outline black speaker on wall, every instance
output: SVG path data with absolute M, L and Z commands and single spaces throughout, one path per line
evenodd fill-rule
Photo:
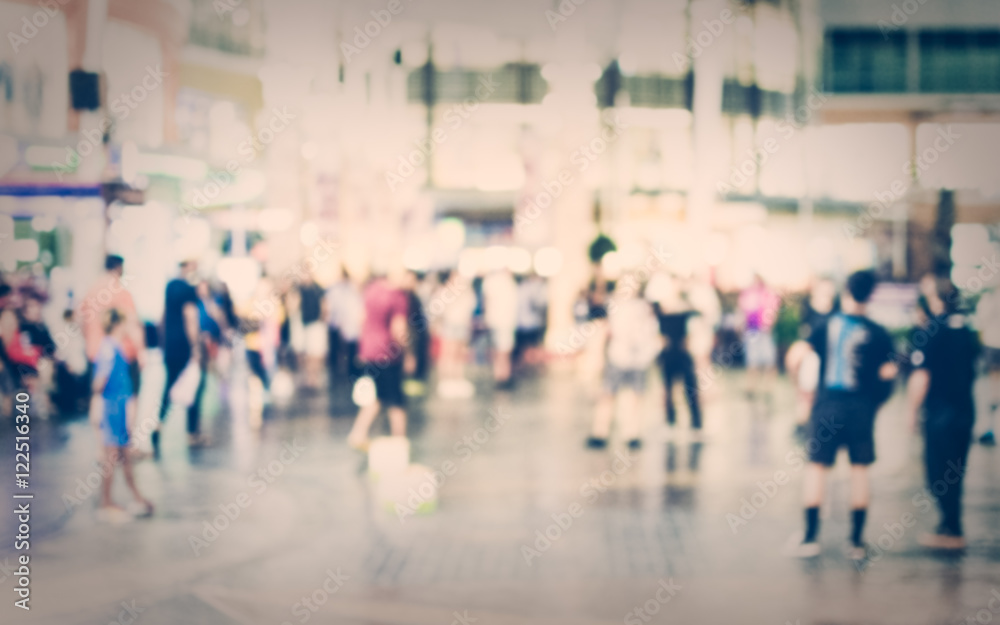
M 69 77 L 69 82 L 72 108 L 76 110 L 83 110 L 92 111 L 100 108 L 100 78 L 98 73 L 85 71 L 81 69 L 77 69 L 70 72 Z

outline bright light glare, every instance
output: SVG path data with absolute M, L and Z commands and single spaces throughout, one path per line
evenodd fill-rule
M 557 248 L 550 247 L 546 247 L 538 250 L 534 256 L 534 265 L 536 273 L 540 276 L 545 277 L 552 277 L 559 273 L 563 264 L 563 257 Z
M 488 272 L 495 271 L 505 268 L 508 263 L 508 248 L 503 246 L 491 246 L 485 250 L 484 264 L 483 269 Z
M 196 181 L 204 179 L 208 172 L 208 168 L 205 162 L 198 159 L 170 155 L 139 153 L 135 158 L 136 165 L 135 170 L 140 173 L 166 176 Z
M 16 261 L 23 262 L 33 262 L 38 259 L 39 253 L 39 246 L 37 241 L 33 239 L 20 239 L 13 242 L 13 254 Z
M 219 279 L 227 285 L 232 297 L 236 301 L 241 301 L 251 297 L 260 275 L 260 267 L 256 260 L 250 257 L 226 257 L 219 260 L 216 266 L 216 273 Z
M 707 247 L 705 250 L 704 259 L 707 264 L 711 266 L 717 266 L 722 264 L 726 259 L 729 249 L 729 241 L 727 236 L 721 233 L 716 232 L 711 234 L 708 240 Z
M 466 232 L 464 224 L 461 220 L 453 218 L 447 218 L 440 221 L 436 227 L 436 232 L 439 245 L 448 252 L 457 253 L 465 245 Z
M 508 254 L 507 267 L 513 273 L 522 275 L 527 273 L 531 270 L 532 262 L 532 258 L 530 252 L 522 248 L 510 248 Z
M 458 271 L 461 276 L 468 278 L 472 278 L 479 274 L 484 265 L 485 257 L 485 250 L 478 248 L 468 248 L 461 251 L 458 262 Z
M 59 163 L 73 169 L 77 166 L 76 159 L 68 156 L 70 153 L 66 147 L 53 147 L 49 146 L 31 145 L 25 151 L 24 160 L 30 166 L 36 168 L 51 168 L 53 163 Z
M 319 238 L 319 228 L 313 221 L 305 221 L 300 227 L 300 240 L 303 245 L 308 247 L 314 244 Z
M 211 239 L 211 228 L 209 222 L 203 219 L 194 219 L 178 218 L 175 222 L 175 231 L 179 232 L 180 236 L 174 243 L 173 247 L 176 261 L 200 258 L 209 247 Z
M 604 255 L 601 260 L 601 266 L 604 273 L 607 277 L 612 279 L 616 278 L 621 274 L 623 267 L 623 263 L 619 252 L 615 251 L 611 251 Z
M 989 233 L 986 227 L 980 224 L 956 224 L 951 230 L 952 243 L 950 255 L 953 262 L 957 264 L 968 265 L 975 265 L 979 263 L 980 259 L 991 251 Z
M 31 219 L 31 225 L 34 230 L 38 232 L 50 232 L 57 226 L 57 220 L 54 216 L 46 215 L 37 215 Z
M 309 160 L 315 159 L 319 153 L 319 148 L 316 143 L 312 142 L 307 142 L 302 145 L 301 150 L 301 154 L 304 159 Z
M 281 232 L 289 229 L 292 225 L 294 221 L 294 216 L 290 209 L 276 208 L 262 209 L 258 215 L 257 224 L 258 229 L 265 232 Z
M 430 260 L 428 252 L 425 246 L 415 245 L 411 245 L 404 250 L 402 257 L 403 266 L 409 270 L 417 272 L 426 272 L 430 267 Z

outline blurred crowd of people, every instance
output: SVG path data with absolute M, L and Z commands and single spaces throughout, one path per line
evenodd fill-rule
M 518 276 L 502 266 L 471 277 L 458 271 L 418 272 L 399 267 L 356 277 L 342 270 L 332 282 L 320 285 L 315 276 L 260 277 L 249 296 L 235 302 L 224 283 L 201 276 L 196 261 L 183 261 L 165 289 L 162 320 L 141 320 L 132 297 L 121 256 L 108 255 L 102 277 L 63 311 L 52 311 L 43 274 L 21 272 L 0 281 L 0 392 L 7 415 L 16 389 L 28 389 L 38 414 L 89 415 L 99 438 L 104 463 L 122 467 L 135 500 L 131 514 L 152 514 L 152 506 L 137 490 L 130 474 L 138 419 L 137 398 L 143 385 L 160 378 L 146 374 L 153 363 L 163 374 L 158 406 L 146 429 L 151 455 L 160 455 L 161 426 L 174 408 L 185 413 L 189 446 L 212 444 L 200 425 L 206 386 L 213 379 L 226 395 L 238 383 L 246 385 L 248 423 L 259 428 L 270 404 L 324 388 L 353 400 L 359 409 L 347 443 L 363 451 L 380 410 L 387 409 L 391 434 L 406 436 L 406 399 L 433 392 L 445 399 L 469 398 L 487 383 L 504 392 L 554 358 L 574 358 L 583 380 L 600 381 L 587 447 L 606 448 L 615 424 L 630 449 L 642 447 L 640 402 L 655 367 L 664 385 L 663 418 L 673 428 L 682 395 L 693 436 L 701 437 L 704 402 L 718 392 L 717 380 L 728 368 L 746 368 L 744 392 L 749 400 L 772 408 L 772 386 L 778 369 L 787 369 L 797 390 L 797 435 L 804 441 L 816 435 L 817 416 L 855 411 L 873 415 L 887 396 L 885 388 L 900 370 L 919 386 L 910 391 L 914 411 L 946 393 L 959 393 L 962 415 L 938 418 L 936 427 L 961 431 L 936 438 L 952 445 L 927 461 L 937 467 L 947 461 L 963 463 L 973 426 L 966 399 L 981 359 L 993 389 L 981 443 L 993 444 L 992 418 L 998 404 L 1000 292 L 989 291 L 979 297 L 977 314 L 933 278 L 921 283 L 916 319 L 909 335 L 893 337 L 863 315 L 876 283 L 853 275 L 841 293 L 830 278 L 815 279 L 808 293 L 783 293 L 758 276 L 740 293 L 721 293 L 705 271 L 682 277 L 660 269 L 637 281 L 630 276 L 607 277 L 598 261 L 572 309 L 575 323 L 569 340 L 549 334 L 548 281 L 531 272 Z M 822 494 L 822 474 L 832 461 L 828 445 L 814 455 L 804 552 L 813 551 L 818 524 L 815 501 Z M 869 429 L 851 427 L 851 436 L 842 440 L 859 472 L 874 460 Z M 111 501 L 109 476 L 102 507 L 111 518 L 126 514 Z M 948 502 L 949 520 L 941 536 L 956 536 L 955 502 Z M 859 473 L 857 511 L 867 508 L 866 477 Z M 945 353 L 953 365 L 944 382 L 937 368 Z M 876 355 L 857 356 L 850 350 L 874 343 Z M 955 339 L 959 325 L 972 333 Z M 972 374 L 958 377 L 959 364 Z M 963 390 L 941 391 L 941 383 Z M 878 373 L 885 362 L 896 369 Z

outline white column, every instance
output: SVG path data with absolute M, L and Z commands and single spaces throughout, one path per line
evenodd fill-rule
M 720 167 L 725 161 L 725 155 L 720 152 L 722 125 L 722 101 L 724 70 L 723 55 L 726 46 L 715 40 L 693 59 L 694 75 L 693 112 L 692 132 L 694 160 L 694 177 L 687 200 L 687 220 L 696 241 L 703 241 L 711 225 L 712 211 L 716 198 Z M 691 33 L 698 33 L 704 30 L 703 22 L 719 20 L 720 14 L 729 7 L 723 0 L 694 0 L 690 6 Z
M 72 284 L 80 286 L 92 284 L 103 267 L 103 259 L 106 252 L 106 209 L 102 199 L 87 202 L 87 208 L 80 211 L 73 233 L 73 263 L 75 278 Z M 102 71 L 103 35 L 108 13 L 108 0 L 89 0 L 87 9 L 85 46 L 80 68 L 91 73 Z M 89 156 L 81 159 L 77 169 L 77 179 L 82 183 L 95 183 L 100 181 L 108 158 L 101 144 L 97 146 Z M 106 114 L 102 107 L 94 111 L 80 111 L 78 141 L 89 141 L 84 133 L 89 132 L 92 136 Z

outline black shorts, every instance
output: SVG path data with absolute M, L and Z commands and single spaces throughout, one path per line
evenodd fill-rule
M 364 374 L 372 376 L 375 386 L 377 400 L 385 407 L 405 407 L 405 396 L 403 392 L 403 384 L 404 376 L 402 358 L 388 363 L 364 363 Z
M 527 347 L 533 347 L 541 344 L 544 336 L 544 328 L 522 328 L 517 330 L 515 336 L 516 340 L 516 344 L 522 348 Z
M 138 396 L 140 388 L 141 374 L 141 370 L 137 361 L 133 361 L 129 363 L 129 374 L 133 389 L 133 395 Z
M 809 436 L 805 444 L 811 462 L 829 466 L 833 465 L 840 448 L 846 446 L 848 450 L 851 464 L 858 465 L 868 465 L 875 462 L 874 427 L 877 405 L 869 399 L 850 394 L 825 394 L 818 397 L 813 408 L 810 421 Z

